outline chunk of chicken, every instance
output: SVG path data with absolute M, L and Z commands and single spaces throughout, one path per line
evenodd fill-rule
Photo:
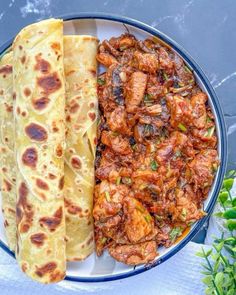
M 191 122 L 192 118 L 190 105 L 189 101 L 183 98 L 179 95 L 175 95 L 173 96 L 168 96 L 167 99 L 167 106 L 169 110 L 171 115 L 170 122 L 171 126 L 175 128 L 178 128 L 179 124 L 185 124 L 189 125 Z
M 198 220 L 204 216 L 206 214 L 200 209 L 198 209 L 194 199 L 182 190 L 177 188 L 176 192 L 175 203 L 172 203 L 169 208 L 169 212 L 172 216 L 172 221 L 176 221 L 185 223 L 187 225 L 191 222 L 196 222 L 194 221 Z
M 99 166 L 96 170 L 95 174 L 97 178 L 101 180 L 105 180 L 109 178 L 112 173 L 118 169 L 115 163 L 111 163 L 108 161 L 106 161 L 104 157 L 103 157 Z
M 160 69 L 162 69 L 168 74 L 172 73 L 174 67 L 174 63 L 173 62 L 169 56 L 166 49 L 164 47 L 160 47 L 159 52 L 159 59 Z
M 156 116 L 160 114 L 161 114 L 162 110 L 162 108 L 160 104 L 155 104 L 151 106 L 146 106 L 141 108 L 139 111 L 141 113 L 146 114 L 152 116 Z
M 97 60 L 106 67 L 108 68 L 109 67 L 113 64 L 117 63 L 117 61 L 115 57 L 108 53 L 100 52 L 101 53 L 97 54 Z
M 114 217 L 115 215 L 119 213 L 122 208 L 123 199 L 128 193 L 128 188 L 124 185 L 121 184 L 119 185 L 112 184 L 107 181 L 103 180 L 100 184 L 96 185 L 95 189 L 96 201 L 93 211 L 93 214 L 95 221 L 104 222 L 106 222 L 110 217 Z
M 116 135 L 109 131 L 103 131 L 101 137 L 101 142 L 106 145 L 112 148 L 112 150 L 116 153 L 123 155 L 127 155 L 133 152 L 130 146 L 129 142 L 127 138 L 123 138 L 122 135 Z
M 148 241 L 150 242 L 145 242 L 137 244 L 131 245 L 116 245 L 108 248 L 110 255 L 115 259 L 120 262 L 130 265 L 136 265 L 140 264 L 149 263 L 153 261 L 158 254 L 157 251 L 157 246 L 155 241 Z
M 156 75 L 149 75 L 148 77 L 147 88 L 147 92 L 150 98 L 150 100 L 154 100 L 164 96 L 167 90 L 165 86 L 161 85 Z
M 125 231 L 128 238 L 131 243 L 136 243 L 143 239 L 147 236 L 152 232 L 154 231 L 154 223 L 153 219 L 146 208 L 138 201 L 134 198 L 127 197 L 124 199 L 124 203 L 125 225 Z
M 141 53 L 140 51 L 136 51 L 134 54 L 134 65 L 141 71 L 153 74 L 155 74 L 158 69 L 159 66 L 158 57 L 155 53 Z
M 170 137 L 160 144 L 158 149 L 156 153 L 156 158 L 158 162 L 159 163 L 163 164 L 171 159 L 173 155 L 176 151 L 181 151 L 186 144 L 187 144 L 188 138 L 185 134 L 184 134 L 180 132 L 176 131 L 171 133 Z
M 119 37 L 112 37 L 109 41 L 109 42 L 113 47 L 122 51 L 123 51 L 131 47 L 135 46 L 135 45 L 137 41 L 135 37 L 133 35 L 126 33 L 127 34 L 123 34 Z
M 102 47 L 103 45 L 105 49 L 114 56 L 117 57 L 119 57 L 120 53 L 118 50 L 116 50 L 108 40 L 104 40 L 102 43 Z
M 201 150 L 209 148 L 214 148 L 216 147 L 217 139 L 216 135 L 212 134 L 211 136 L 208 136 L 208 130 L 206 129 L 194 129 L 190 132 L 192 133 L 191 141 L 195 149 Z
M 204 150 L 197 154 L 193 160 L 188 165 L 189 170 L 190 168 L 190 180 L 193 184 L 194 182 L 194 187 L 195 191 L 200 188 L 200 189 L 204 189 L 210 187 L 213 181 L 214 177 L 214 165 L 218 166 L 219 161 L 218 160 L 217 155 L 217 151 L 212 149 L 207 149 L 209 150 Z
M 191 102 L 193 122 L 194 126 L 195 126 L 200 129 L 204 128 L 206 124 L 206 120 L 207 116 L 206 108 L 205 104 L 207 100 L 207 96 L 205 93 L 202 92 L 198 93 L 193 96 L 192 95 Z
M 122 134 L 130 135 L 132 133 L 127 125 L 127 114 L 124 107 L 122 106 L 118 106 L 115 110 L 110 113 L 108 113 L 106 114 L 107 118 L 107 123 L 110 129 L 114 132 L 118 132 Z
M 127 85 L 126 94 L 125 98 L 126 108 L 127 112 L 134 112 L 140 104 L 143 99 L 147 83 L 147 75 L 142 72 L 134 72 L 131 76 L 131 77 Z
M 179 55 L 175 53 L 174 55 L 174 59 L 175 67 L 176 74 L 180 83 L 185 85 L 190 83 L 190 81 L 194 81 L 194 77 L 193 74 L 184 63 L 182 59 Z
M 108 86 L 109 98 L 116 103 L 115 106 L 115 107 L 118 105 L 124 105 L 124 95 L 123 82 L 121 78 L 123 76 L 120 74 L 124 72 L 124 68 L 121 65 L 117 64 L 112 64 L 107 71 L 106 76 L 106 81 L 109 81 Z

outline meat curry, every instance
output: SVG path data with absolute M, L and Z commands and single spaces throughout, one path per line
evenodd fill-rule
M 95 225 L 96 252 L 99 257 L 105 249 L 118 261 L 131 265 L 146 263 L 153 261 L 158 254 L 157 250 L 159 246 L 170 247 L 187 227 L 204 216 L 203 203 L 207 196 L 210 189 L 219 164 L 217 150 L 217 137 L 215 131 L 214 117 L 208 104 L 208 97 L 197 84 L 193 73 L 185 64 L 181 57 L 168 47 L 152 39 L 138 40 L 131 34 L 124 34 L 118 37 L 103 41 L 99 46 L 97 59 L 107 70 L 98 77 L 98 93 L 100 113 L 100 120 L 98 130 L 98 142 L 95 166 L 96 172 L 96 182 L 93 213 Z

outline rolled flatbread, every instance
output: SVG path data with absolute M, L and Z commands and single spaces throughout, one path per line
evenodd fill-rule
M 16 257 L 22 270 L 33 279 L 43 283 L 57 282 L 64 278 L 66 269 L 64 201 L 63 194 L 64 172 L 65 121 L 65 96 L 63 56 L 63 20 L 49 19 L 26 27 L 18 34 L 13 44 L 13 86 L 16 96 L 14 111 L 16 122 L 16 144 L 17 178 L 16 186 L 17 198 L 16 210 L 17 226 L 17 238 Z
M 64 189 L 66 217 L 66 235 L 67 239 L 66 250 L 67 261 L 78 261 L 84 259 L 93 252 L 94 248 L 93 218 L 92 215 L 93 199 L 94 181 L 94 163 L 96 144 L 97 116 L 97 99 L 96 84 L 97 78 L 96 74 L 97 68 L 96 57 L 98 42 L 97 38 L 90 36 L 64 36 L 64 63 L 66 83 L 66 140 L 67 146 L 65 156 L 65 185 Z
M 4 219 L 4 224 L 7 242 L 10 250 L 15 251 L 16 241 L 16 212 L 15 208 L 16 202 L 15 186 L 16 178 L 16 166 L 14 154 L 14 145 L 15 141 L 14 136 L 13 111 L 13 98 L 12 81 L 13 77 L 12 72 L 12 60 L 13 56 L 11 51 L 3 56 L 0 61 L 0 180 L 2 200 L 2 208 Z

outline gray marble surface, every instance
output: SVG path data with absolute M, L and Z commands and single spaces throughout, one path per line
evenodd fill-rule
M 228 168 L 235 168 L 236 158 L 236 140 L 234 140 L 236 133 L 236 99 L 235 95 L 236 85 L 236 23 L 235 19 L 236 5 L 236 0 L 168 0 L 164 1 L 156 0 L 0 0 L 0 45 L 10 39 L 24 26 L 35 21 L 50 17 L 71 14 L 75 14 L 81 12 L 105 12 L 118 14 L 134 18 L 147 23 L 167 34 L 185 48 L 202 68 L 205 72 L 214 87 L 219 98 L 225 115 L 229 144 Z

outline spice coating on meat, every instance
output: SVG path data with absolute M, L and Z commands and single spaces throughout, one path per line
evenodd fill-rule
M 193 72 L 187 67 L 182 59 L 168 47 L 151 39 L 141 41 L 129 34 L 125 34 L 104 41 L 100 44 L 97 58 L 100 63 L 106 67 L 107 71 L 98 77 L 98 95 L 101 118 L 98 130 L 98 142 L 96 160 L 96 183 L 93 214 L 95 223 L 95 237 L 97 254 L 101 255 L 104 249 L 108 249 L 110 255 L 118 261 L 131 265 L 152 262 L 158 254 L 157 246 L 171 246 L 182 233 L 194 222 L 202 218 L 205 214 L 202 209 L 202 204 L 208 193 L 219 165 L 214 117 L 208 104 L 207 96 L 196 83 Z

